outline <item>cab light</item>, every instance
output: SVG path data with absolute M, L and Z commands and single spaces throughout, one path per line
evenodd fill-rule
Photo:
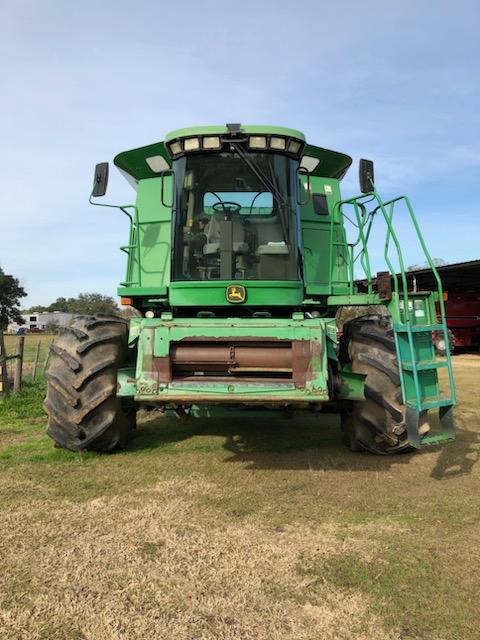
M 199 138 L 188 138 L 184 140 L 184 149 L 186 152 L 199 150 L 200 146 L 200 142 Z
M 299 152 L 301 146 L 300 142 L 294 140 L 290 140 L 288 144 L 287 151 L 291 153 L 296 154 Z
M 206 149 L 219 149 L 221 145 L 220 144 L 220 138 L 217 136 L 209 136 L 203 138 L 203 148 Z
M 130 297 L 121 297 L 120 300 L 120 304 L 123 306 L 131 306 L 133 303 L 133 299 Z
M 160 155 L 155 155 L 145 159 L 147 164 L 153 172 L 158 173 L 169 170 L 170 166 L 164 157 Z
M 310 173 L 314 171 L 318 164 L 319 164 L 320 160 L 314 157 L 310 156 L 303 156 L 302 161 L 301 159 L 300 167 L 307 170 Z
M 267 146 L 266 137 L 264 136 L 251 136 L 249 139 L 249 146 L 250 148 L 261 149 L 265 149 Z
M 170 144 L 169 147 L 172 154 L 173 155 L 177 155 L 182 152 L 182 143 L 179 141 L 177 141 Z
M 281 150 L 285 150 L 286 146 L 286 141 L 284 138 L 278 137 L 271 137 L 270 140 L 270 146 L 272 149 Z

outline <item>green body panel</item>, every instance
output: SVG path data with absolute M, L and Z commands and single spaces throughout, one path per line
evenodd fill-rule
M 274 306 L 295 307 L 302 304 L 304 298 L 302 281 L 235 281 L 234 284 L 246 286 L 246 304 L 250 306 L 269 307 Z M 184 281 L 171 283 L 169 294 L 170 303 L 173 307 L 186 306 L 199 307 L 224 306 L 232 308 L 232 304 L 227 301 L 225 293 L 230 281 L 205 281 L 195 282 Z
M 119 295 L 130 295 L 124 289 L 134 290 L 134 295 L 140 295 L 134 288 L 146 289 L 149 295 L 161 295 L 165 294 L 170 278 L 171 250 L 171 208 L 163 205 L 161 201 L 161 194 L 162 182 L 160 178 L 141 180 L 138 186 L 136 208 L 131 228 L 129 245 L 122 247 L 128 256 L 125 282 L 119 290 Z M 166 202 L 171 202 L 172 196 L 172 177 L 167 175 L 164 179 L 164 198 Z
M 342 284 L 348 282 L 347 253 L 348 249 L 339 212 L 336 205 L 341 199 L 340 195 L 339 180 L 311 176 L 310 181 L 310 188 L 312 196 L 301 208 L 301 225 L 303 264 L 304 268 L 305 291 L 307 295 L 320 295 L 341 294 L 349 292 L 348 284 Z M 328 208 L 328 215 L 320 215 L 314 211 L 314 198 L 317 194 L 325 197 Z M 333 253 L 333 274 L 330 273 L 328 256 L 331 249 Z M 333 221 L 335 242 L 331 247 L 330 238 L 332 221 Z M 305 194 L 308 180 L 305 176 L 301 176 L 301 183 Z

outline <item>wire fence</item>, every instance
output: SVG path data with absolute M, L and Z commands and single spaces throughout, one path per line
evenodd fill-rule
M 9 395 L 10 393 L 17 394 L 21 389 L 24 381 L 34 381 L 43 377 L 45 371 L 48 366 L 51 345 L 56 336 L 47 334 L 29 334 L 22 336 L 9 335 L 0 333 L 0 397 Z

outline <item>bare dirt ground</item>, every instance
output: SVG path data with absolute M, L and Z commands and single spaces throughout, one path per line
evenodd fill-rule
M 91 640 L 143 639 L 344 640 L 466 640 L 480 638 L 478 615 L 480 563 L 480 356 L 454 357 L 459 403 L 457 413 L 458 439 L 452 444 L 392 458 L 350 453 L 341 446 L 337 415 L 281 420 L 177 420 L 153 417 L 143 422 L 128 451 L 111 456 L 79 455 L 57 450 L 44 434 L 45 420 L 25 405 L 25 415 L 12 412 L 0 416 L 0 639 Z

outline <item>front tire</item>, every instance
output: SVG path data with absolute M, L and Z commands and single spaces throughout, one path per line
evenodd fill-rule
M 406 408 L 403 403 L 400 379 L 394 338 L 390 317 L 382 315 L 369 315 L 351 320 L 344 325 L 343 333 L 340 343 L 340 358 L 342 365 L 350 363 L 353 372 L 365 375 L 365 400 L 342 402 L 340 409 L 342 429 L 345 441 L 352 451 L 366 450 L 376 454 L 389 455 L 411 449 L 407 438 L 406 423 Z M 427 412 L 423 412 L 420 417 L 419 431 L 423 435 L 429 431 Z
M 44 408 L 48 415 L 47 433 L 55 442 L 58 447 L 76 451 L 91 450 L 106 452 L 125 447 L 134 424 L 135 415 L 132 409 L 125 409 L 117 395 L 117 370 L 127 360 L 127 345 L 128 327 L 126 321 L 118 316 L 78 316 L 58 339 L 51 346 L 51 363 L 45 375 L 48 385 Z

